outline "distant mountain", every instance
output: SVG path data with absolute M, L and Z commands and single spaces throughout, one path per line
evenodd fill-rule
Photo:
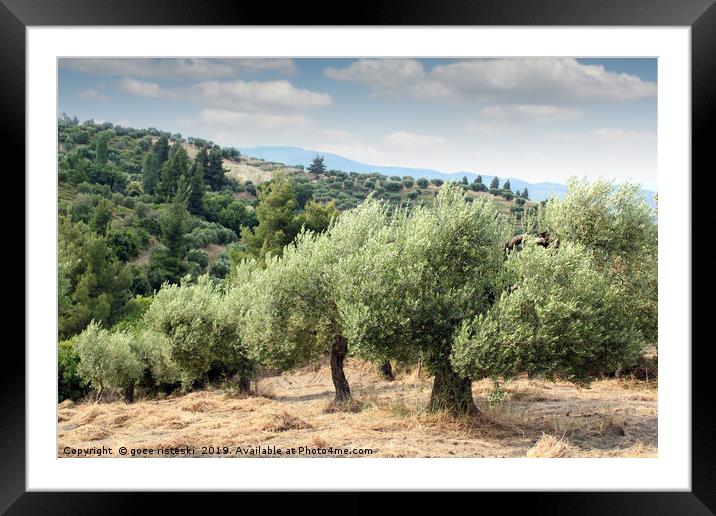
M 439 178 L 445 180 L 460 180 L 465 175 L 471 183 L 479 173 L 473 172 L 461 172 L 447 173 L 432 169 L 383 166 L 373 165 L 360 162 L 335 154 L 287 146 L 259 146 L 238 148 L 242 154 L 263 160 L 283 163 L 287 165 L 302 165 L 306 167 L 311 163 L 317 154 L 322 155 L 327 169 L 334 169 L 348 172 L 373 173 L 402 176 L 407 175 L 417 178 L 423 177 L 428 179 Z M 560 197 L 566 193 L 567 185 L 550 182 L 531 183 L 514 177 L 500 177 L 500 184 L 504 183 L 505 179 L 510 179 L 512 191 L 528 189 L 530 200 L 539 201 L 547 199 L 550 195 Z M 650 206 L 654 206 L 654 192 L 647 190 L 641 190 Z M 494 176 L 486 173 L 481 173 L 484 183 L 489 185 Z

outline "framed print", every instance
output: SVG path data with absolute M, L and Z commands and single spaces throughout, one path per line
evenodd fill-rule
M 287 10 L 269 15 L 254 6 L 96 4 L 77 0 L 63 3 L 5 1 L 2 7 L 4 75 L 2 93 L 8 148 L 24 159 L 26 314 L 25 354 L 8 361 L 4 397 L 2 509 L 10 514 L 127 511 L 151 491 L 173 496 L 187 509 L 180 492 L 212 492 L 299 491 L 408 491 L 525 492 L 514 499 L 549 513 L 709 514 L 714 509 L 712 417 L 706 346 L 692 346 L 692 188 L 706 189 L 707 127 L 714 111 L 716 9 L 710 1 L 593 4 L 581 1 L 538 2 L 515 11 L 495 2 L 433 6 L 383 3 L 378 11 L 360 6 L 351 19 L 315 21 Z M 368 503 L 353 493 L 356 508 Z M 698 194 L 693 205 L 708 205 Z

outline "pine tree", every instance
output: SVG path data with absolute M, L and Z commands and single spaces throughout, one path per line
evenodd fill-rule
M 190 180 L 189 182 L 190 190 L 188 198 L 188 208 L 189 212 L 195 215 L 199 214 L 203 212 L 203 199 L 205 191 L 204 178 L 204 167 L 198 154 L 190 170 Z
M 174 259 L 179 260 L 183 259 L 184 245 L 184 234 L 186 233 L 188 216 L 187 207 L 188 200 L 187 195 L 187 187 L 185 178 L 182 174 L 178 179 L 175 192 L 171 203 L 161 217 L 160 221 L 162 241 L 169 251 L 169 253 Z
M 201 163 L 202 167 L 203 167 L 205 180 L 206 182 L 207 172 L 209 165 L 209 157 L 206 146 L 200 148 L 195 158 L 195 163 Z
M 490 186 L 490 190 L 499 189 L 499 179 L 496 175 L 492 180 Z
M 156 193 L 157 187 L 160 180 L 160 168 L 158 156 L 153 152 L 151 152 L 146 156 L 142 170 L 142 181 L 143 191 L 148 194 L 152 195 Z
M 142 180 L 144 192 L 152 195 L 156 193 L 161 180 L 161 168 L 168 159 L 169 148 L 167 138 L 163 136 L 157 140 L 152 149 L 145 159 L 142 170 Z
M 503 186 L 503 189 L 506 190 L 511 191 L 511 187 L 509 179 L 507 180 L 506 180 Z
M 90 227 L 99 234 L 104 236 L 106 233 L 107 227 L 112 218 L 113 213 L 112 210 L 112 202 L 104 198 L 97 206 L 94 211 L 92 218 L 90 221 Z
M 174 197 L 177 192 L 179 178 L 188 176 L 188 156 L 185 149 L 179 141 L 170 148 L 169 157 L 161 169 L 161 178 L 160 193 L 167 199 Z M 184 183 L 186 186 L 186 178 Z
M 209 153 L 204 170 L 204 181 L 214 191 L 220 191 L 226 183 L 226 179 L 224 174 L 222 153 L 220 147 L 214 146 Z
M 526 187 L 523 192 L 522 197 L 527 200 L 528 198 L 529 200 L 529 195 L 528 190 Z
M 169 157 L 169 142 L 167 136 L 161 136 L 157 141 L 154 147 L 153 152 L 157 157 L 160 168 Z
M 317 175 L 321 175 L 325 173 L 326 169 L 324 161 L 324 156 L 316 155 L 308 169 L 309 172 Z
M 468 184 L 468 180 L 466 176 L 463 176 L 462 181 L 461 179 L 462 184 L 466 185 Z
M 482 176 L 478 174 L 473 183 L 482 184 Z
M 256 216 L 259 223 L 253 231 L 246 227 L 241 233 L 241 239 L 247 252 L 251 257 L 263 260 L 267 253 L 280 256 L 284 246 L 292 241 L 300 228 L 294 218 L 296 203 L 292 182 L 283 174 L 276 174 L 270 183 L 264 183 L 259 193 L 259 204 L 256 210 Z

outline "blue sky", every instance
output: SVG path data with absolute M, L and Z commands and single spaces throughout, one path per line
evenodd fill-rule
M 59 60 L 59 111 L 83 120 L 90 119 L 135 127 L 153 127 L 212 140 L 225 146 L 294 146 L 339 154 L 358 161 L 379 165 L 431 168 L 447 172 L 470 171 L 537 182 L 546 181 L 565 182 L 571 175 L 636 181 L 656 191 L 657 59 L 506 58 L 502 59 L 195 59 L 82 58 Z

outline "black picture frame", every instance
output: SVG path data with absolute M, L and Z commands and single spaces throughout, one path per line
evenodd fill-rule
M 411 25 L 686 26 L 691 27 L 692 120 L 692 178 L 699 177 L 699 190 L 706 188 L 713 173 L 712 151 L 713 140 L 707 129 L 716 118 L 716 6 L 713 0 L 544 0 L 517 3 L 513 0 L 431 2 L 423 0 L 344 4 L 323 7 L 320 15 L 301 3 L 277 6 L 259 2 L 233 3 L 219 0 L 194 2 L 176 0 L 104 2 L 89 0 L 0 0 L 0 51 L 3 66 L 0 76 L 0 103 L 4 151 L 18 158 L 17 171 L 25 169 L 25 84 L 26 48 L 25 31 L 28 26 L 141 25 Z M 471 499 L 453 498 L 451 504 L 473 504 L 478 496 L 477 510 L 486 510 L 486 500 L 517 510 L 521 505 L 534 514 L 713 514 L 716 509 L 716 449 L 713 390 L 708 340 L 704 340 L 692 349 L 692 490 L 688 492 L 658 492 L 470 493 Z M 25 356 L 23 350 L 8 338 L 4 352 L 5 360 L 13 360 L 14 368 L 2 368 L 0 395 L 0 511 L 9 514 L 117 514 L 148 509 L 148 503 L 159 501 L 167 513 L 172 505 L 187 510 L 209 511 L 227 503 L 229 494 L 135 493 L 26 492 L 25 437 Z M 373 501 L 363 493 L 342 494 L 340 512 L 368 512 L 380 509 L 395 512 L 403 505 Z M 698 260 L 710 259 L 711 254 L 692 250 L 692 271 Z M 306 503 L 295 493 L 288 502 L 297 507 Z M 23 175 L 17 173 L 18 188 L 24 191 Z M 247 511 L 249 504 L 244 493 L 240 507 Z M 423 496 L 417 493 L 412 499 L 422 504 Z M 694 311 L 707 310 L 693 302 Z M 694 321 L 709 319 L 691 316 Z M 270 494 L 273 505 L 278 499 Z M 692 211 L 692 221 L 699 220 Z

